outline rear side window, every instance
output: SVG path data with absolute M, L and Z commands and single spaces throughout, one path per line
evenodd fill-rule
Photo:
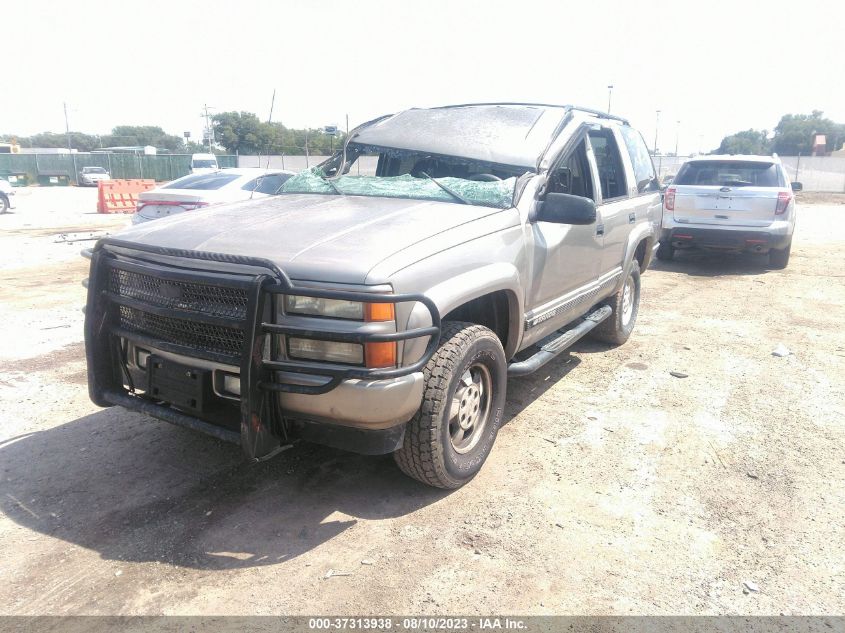
M 683 165 L 677 175 L 673 184 L 680 185 L 689 185 L 731 187 L 753 186 L 758 187 L 774 187 L 785 186 L 777 164 L 768 162 L 732 161 L 691 161 Z
M 598 170 L 599 177 L 603 200 L 605 201 L 627 195 L 627 189 L 624 170 L 619 149 L 612 130 L 605 128 L 598 130 L 590 130 L 589 135 L 590 141 L 593 148 Z
M 279 189 L 290 176 L 287 174 L 270 174 L 250 181 L 241 188 L 248 191 L 254 191 L 258 193 L 271 194 L 277 193 Z
M 623 126 L 619 128 L 623 137 L 625 145 L 631 160 L 636 181 L 638 193 L 641 193 L 658 190 L 659 187 L 656 176 L 656 172 L 650 155 L 640 133 L 628 126 Z
M 217 190 L 241 177 L 236 174 L 200 174 L 183 177 L 163 186 L 164 189 L 184 189 L 207 190 Z

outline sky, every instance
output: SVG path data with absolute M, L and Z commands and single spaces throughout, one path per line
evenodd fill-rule
M 272 94 L 276 91 L 273 119 L 291 127 L 344 126 L 347 114 L 351 127 L 377 116 L 408 108 L 456 103 L 504 101 L 574 104 L 606 110 L 612 84 L 611 112 L 628 118 L 642 133 L 651 148 L 657 130 L 659 150 L 684 154 L 716 148 L 724 135 L 749 128 L 773 130 L 782 114 L 821 110 L 832 119 L 845 123 L 845 3 L 810 0 L 799 2 L 596 0 L 575 2 L 519 0 L 392 2 L 369 0 L 271 1 L 103 0 L 4 2 L 3 54 L 6 79 L 0 104 L 0 133 L 29 134 L 65 130 L 64 102 L 71 130 L 104 134 L 116 125 L 159 125 L 172 135 L 190 131 L 194 140 L 201 139 L 204 103 L 214 112 L 241 110 L 269 117 Z

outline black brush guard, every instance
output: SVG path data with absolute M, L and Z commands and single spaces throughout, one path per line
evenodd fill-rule
M 388 379 L 404 376 L 422 369 L 437 348 L 441 327 L 440 316 L 436 304 L 422 294 L 381 294 L 297 287 L 279 267 L 265 259 L 159 247 L 106 238 L 98 242 L 92 255 L 85 322 L 86 351 L 90 398 L 100 406 L 120 405 L 172 423 L 240 444 L 249 459 L 260 459 L 278 451 L 286 434 L 278 399 L 269 396 L 278 392 L 316 395 L 327 393 L 347 379 Z M 120 339 L 168 352 L 241 367 L 240 433 L 211 423 L 149 398 L 129 392 L 124 385 L 126 360 Z M 331 319 L 326 319 L 326 329 L 313 330 L 264 321 L 266 299 L 275 295 L 293 295 L 361 302 L 398 303 L 415 302 L 424 305 L 430 313 L 432 326 L 382 334 L 333 331 Z M 287 335 L 327 341 L 356 343 L 397 342 L 427 336 L 429 340 L 423 356 L 412 364 L 383 369 L 330 365 L 316 362 L 264 359 L 266 335 Z M 215 315 L 145 302 L 110 291 L 110 280 L 114 270 L 127 274 L 144 275 L 172 284 L 197 284 L 211 288 L 244 291 L 246 296 L 245 318 Z M 243 331 L 243 338 L 239 350 L 200 349 L 178 342 L 162 340 L 121 326 L 121 310 L 138 310 L 159 319 L 176 319 L 203 327 Z M 279 371 L 325 377 L 326 383 L 318 385 L 304 385 L 273 381 L 273 373 Z M 248 275 L 212 271 L 200 268 L 203 261 L 248 267 L 259 272 Z M 180 268 L 143 260 L 143 254 L 179 258 Z

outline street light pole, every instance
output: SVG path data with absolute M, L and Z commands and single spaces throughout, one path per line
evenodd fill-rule
M 676 121 L 676 129 L 675 150 L 675 154 L 676 158 L 678 156 L 678 152 L 679 134 L 680 120 Z
M 653 148 L 653 155 L 657 155 L 657 143 L 658 139 L 659 121 L 661 110 L 656 110 L 656 115 L 655 134 Z
M 208 144 L 208 149 L 209 153 L 212 153 L 212 145 L 214 140 L 213 133 L 213 128 L 210 121 L 209 108 L 214 109 L 213 107 L 210 107 L 204 104 L 204 115 L 203 115 L 206 121 L 206 137 Z
M 614 87 L 612 84 L 607 86 L 608 90 L 608 100 L 607 113 L 609 114 L 611 110 L 611 107 L 612 91 Z

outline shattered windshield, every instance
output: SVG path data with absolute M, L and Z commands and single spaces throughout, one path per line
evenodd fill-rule
M 505 209 L 514 205 L 514 194 L 519 176 L 525 173 L 525 169 L 463 159 L 456 157 L 434 156 L 407 150 L 367 147 L 350 144 L 347 150 L 345 163 L 341 152 L 321 165 L 293 176 L 280 188 L 280 193 L 310 193 L 400 198 L 443 201 Z

